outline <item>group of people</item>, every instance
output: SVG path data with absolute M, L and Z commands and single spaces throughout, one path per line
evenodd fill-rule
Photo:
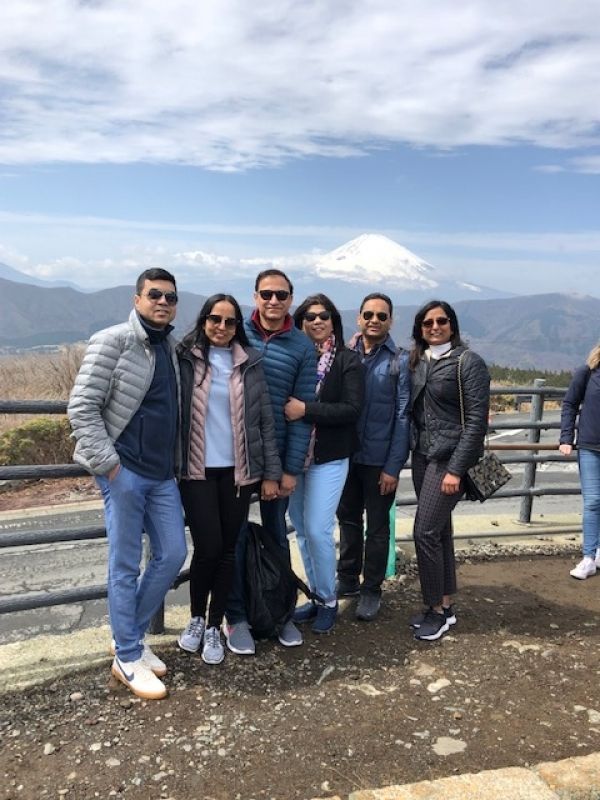
M 438 640 L 457 619 L 452 604 L 456 581 L 451 512 L 465 490 L 464 474 L 482 456 L 488 416 L 490 376 L 483 360 L 462 343 L 457 316 L 449 303 L 434 299 L 418 311 L 413 324 L 411 352 L 396 347 L 392 339 L 393 304 L 384 293 L 367 294 L 359 307 L 357 333 L 345 344 L 340 312 L 325 294 L 309 295 L 292 314 L 293 286 L 287 275 L 273 268 L 256 277 L 253 314 L 245 321 L 235 297 L 217 293 L 205 301 L 192 330 L 178 344 L 171 334 L 178 301 L 175 277 L 158 267 L 139 275 L 129 321 L 97 333 L 91 338 L 69 401 L 68 413 L 76 443 L 74 458 L 95 476 L 104 500 L 108 546 L 108 606 L 113 639 L 112 674 L 139 696 L 151 699 L 165 696 L 166 665 L 145 642 L 145 631 L 187 558 L 182 505 L 194 544 L 190 568 L 190 621 L 177 640 L 183 651 L 198 652 L 207 664 L 220 664 L 227 649 L 242 656 L 255 653 L 255 643 L 247 617 L 243 576 L 251 492 L 259 492 L 262 525 L 289 559 L 286 512 L 293 523 L 310 590 L 320 599 L 302 604 L 277 632 L 279 642 L 288 648 L 303 644 L 300 626 L 308 622 L 315 634 L 327 633 L 335 627 L 339 597 L 357 595 L 356 617 L 368 623 L 379 613 L 390 544 L 390 516 L 400 472 L 412 452 L 412 475 L 418 503 L 413 527 L 424 608 L 409 620 L 417 640 Z M 152 557 L 141 575 L 142 531 L 149 535 Z M 334 539 L 336 515 L 341 533 L 338 559 Z

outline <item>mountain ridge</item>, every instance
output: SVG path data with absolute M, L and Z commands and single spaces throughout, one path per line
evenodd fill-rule
M 546 293 L 546 294 L 454 302 L 463 336 L 488 362 L 505 366 L 554 370 L 571 369 L 584 361 L 590 349 L 598 341 L 597 321 L 600 317 L 600 299 L 586 295 L 576 294 Z M 0 277 L 0 288 L 3 298 L 3 312 L 0 318 L 0 348 L 27 348 L 49 344 L 60 345 L 85 340 L 95 331 L 126 319 L 131 309 L 134 290 L 132 286 L 119 286 L 92 292 L 83 292 L 67 287 L 42 287 L 18 283 Z M 176 325 L 176 334 L 179 338 L 192 327 L 206 296 L 181 290 Z M 395 305 L 393 335 L 398 344 L 410 346 L 409 338 L 414 315 L 419 305 Z M 357 304 L 354 309 L 345 309 L 342 313 L 347 338 L 356 330 Z M 252 305 L 247 304 L 242 307 L 246 314 Z M 304 295 L 297 293 L 300 302 Z

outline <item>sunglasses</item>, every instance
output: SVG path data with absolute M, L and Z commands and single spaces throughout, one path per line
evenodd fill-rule
M 286 290 L 259 290 L 258 293 L 263 301 L 269 301 L 274 295 L 279 302 L 283 302 L 289 298 L 291 293 Z
M 331 319 L 331 312 L 327 311 L 322 311 L 317 313 L 315 312 L 306 312 L 304 315 L 304 320 L 308 322 L 314 322 L 317 318 L 323 321 L 327 321 Z
M 369 310 L 362 312 L 362 316 L 365 321 L 370 321 L 375 315 L 380 322 L 384 322 L 388 320 L 389 314 L 385 312 L 376 312 Z
M 164 292 L 160 290 L 155 288 L 150 288 L 146 294 L 147 298 L 155 302 L 160 300 L 164 296 L 165 300 L 168 305 L 173 306 L 177 304 L 178 300 L 178 296 L 176 292 L 172 291 Z
M 434 322 L 441 327 L 447 325 L 450 321 L 448 317 L 441 316 L 443 317 L 437 317 L 434 319 L 429 319 L 425 320 L 421 323 L 422 327 L 428 329 L 433 327 Z
M 226 328 L 236 328 L 238 320 L 234 317 L 224 317 L 220 315 L 216 314 L 207 314 L 206 320 L 212 324 L 219 325 L 224 322 Z

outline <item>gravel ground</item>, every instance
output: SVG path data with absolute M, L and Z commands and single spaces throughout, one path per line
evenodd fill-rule
M 256 658 L 228 655 L 222 666 L 210 667 L 168 645 L 157 650 L 169 664 L 169 698 L 160 702 L 141 702 L 109 678 L 108 665 L 58 679 L 53 684 L 3 696 L 0 714 L 0 798 L 171 798 L 175 800 L 254 800 L 346 796 L 352 790 L 506 766 L 521 766 L 600 750 L 600 697 L 590 689 L 600 676 L 600 576 L 580 583 L 568 577 L 575 549 L 543 543 L 523 552 L 523 547 L 484 545 L 461 556 L 457 625 L 438 643 L 420 643 L 413 638 L 406 619 L 420 604 L 414 564 L 404 564 L 403 574 L 387 583 L 381 615 L 373 624 L 354 620 L 354 601 L 345 601 L 335 633 L 318 638 L 307 630 L 305 646 L 286 651 L 275 642 L 260 642 Z

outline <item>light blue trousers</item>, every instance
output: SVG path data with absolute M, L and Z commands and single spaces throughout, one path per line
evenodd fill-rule
M 581 449 L 578 452 L 578 458 L 583 504 L 583 518 L 582 522 L 583 538 L 583 555 L 595 557 L 597 548 L 600 547 L 600 451 Z
M 95 478 L 103 496 L 108 544 L 108 601 L 110 621 L 118 657 L 125 662 L 137 660 L 143 654 L 141 644 L 152 616 L 157 611 L 178 574 L 186 556 L 186 544 L 180 495 L 175 479 L 162 481 L 143 477 L 121 466 L 119 473 L 111 482 L 104 475 Z M 151 559 L 140 579 L 140 564 L 142 556 L 142 534 L 144 529 L 149 537 L 152 554 Z
M 336 551 L 334 537 L 335 514 L 348 473 L 349 458 L 321 464 L 312 464 L 307 471 L 297 477 L 296 489 L 290 498 L 289 507 L 290 518 L 296 530 L 296 537 L 310 588 L 328 603 L 336 599 L 335 583 L 336 573 Z

